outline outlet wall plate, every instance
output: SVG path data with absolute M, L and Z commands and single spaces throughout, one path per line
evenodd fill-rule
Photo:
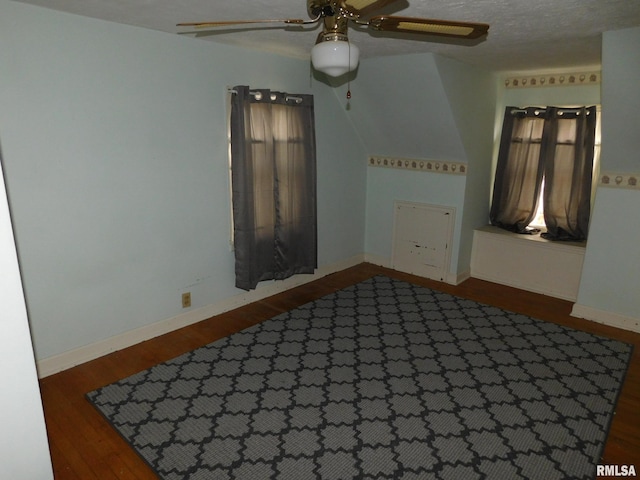
M 187 308 L 191 306 L 191 293 L 189 292 L 187 292 L 182 294 L 182 306 L 183 308 Z

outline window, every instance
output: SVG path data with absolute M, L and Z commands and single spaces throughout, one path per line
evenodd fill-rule
M 234 87 L 231 105 L 231 165 L 234 248 L 236 260 L 236 286 L 248 290 L 256 287 L 259 281 L 274 279 L 283 279 L 297 273 L 312 273 L 317 266 L 316 201 L 316 166 L 313 97 L 309 95 L 292 95 L 266 90 L 251 90 L 244 86 Z
M 597 165 L 596 146 L 597 107 L 562 108 L 558 107 L 532 107 L 526 108 L 506 107 L 499 152 L 490 217 L 492 224 L 517 233 L 538 233 L 530 225 L 541 225 L 541 216 L 547 231 L 542 235 L 553 240 L 568 240 L 581 241 L 587 238 L 591 204 L 594 169 Z

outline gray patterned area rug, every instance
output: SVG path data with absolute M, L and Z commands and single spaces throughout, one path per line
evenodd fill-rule
M 91 393 L 86 396 L 162 479 L 306 480 L 369 479 L 593 479 L 631 353 L 629 345 L 538 320 L 382 276 L 378 276 L 322 298 Z

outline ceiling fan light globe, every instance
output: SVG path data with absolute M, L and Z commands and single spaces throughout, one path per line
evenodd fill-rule
M 333 77 L 338 77 L 356 69 L 359 62 L 359 50 L 357 46 L 346 41 L 325 41 L 315 45 L 311 52 L 311 58 L 314 69 Z

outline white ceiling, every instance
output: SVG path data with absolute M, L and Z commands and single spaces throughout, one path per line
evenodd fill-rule
M 430 52 L 457 59 L 463 62 L 501 71 L 554 70 L 571 67 L 593 67 L 601 63 L 602 32 L 640 26 L 640 0 L 400 0 L 383 11 L 386 14 L 489 23 L 491 27 L 487 39 L 478 45 L 466 46 L 416 38 L 374 34 L 350 27 L 349 39 L 360 47 L 362 58 L 381 56 Z M 194 31 L 174 26 L 177 22 L 223 20 L 286 18 L 308 18 L 305 0 L 47 0 L 16 0 L 21 2 L 100 19 L 173 33 Z M 199 34 L 198 40 L 230 43 L 307 59 L 320 27 L 313 26 L 309 31 L 297 31 L 301 28 L 266 28 L 251 30 L 243 27 L 210 29 Z

